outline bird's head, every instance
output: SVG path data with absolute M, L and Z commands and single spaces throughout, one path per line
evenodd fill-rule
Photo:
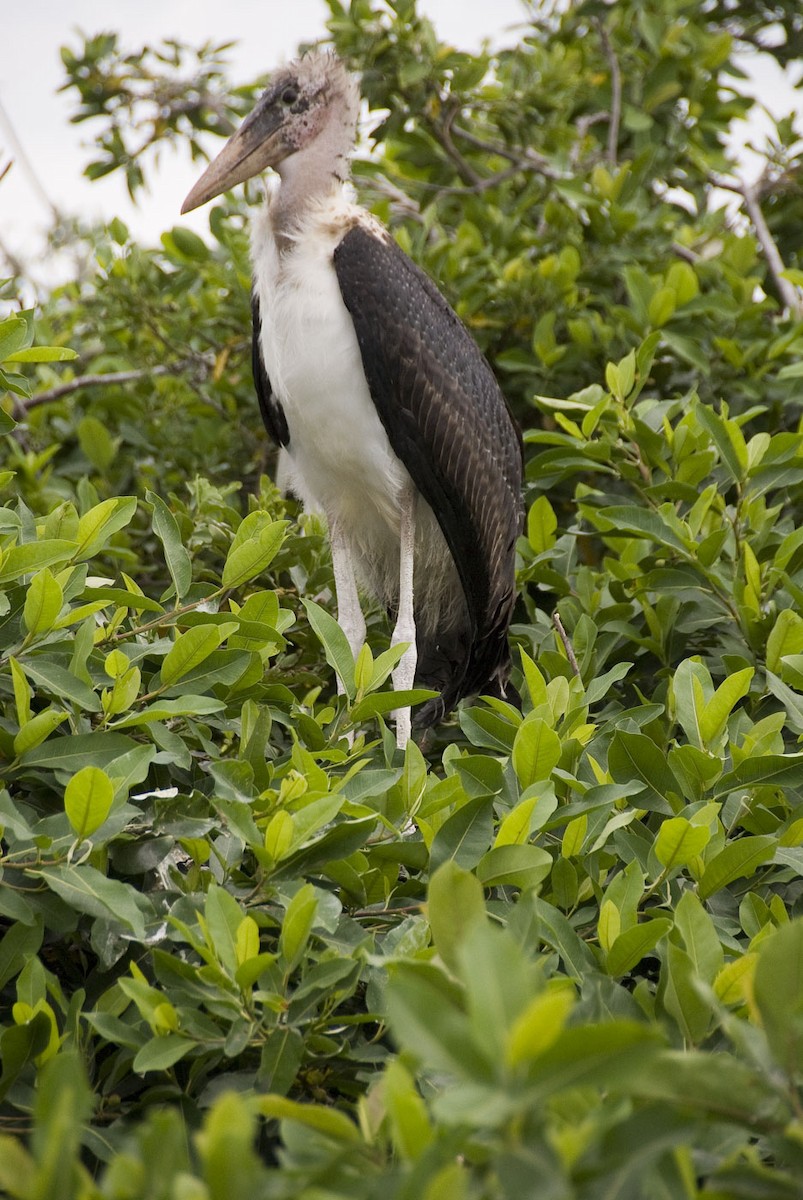
M 356 83 L 340 60 L 332 52 L 318 51 L 308 54 L 277 71 L 253 110 L 211 163 L 185 199 L 181 212 L 186 213 L 271 167 L 278 168 L 288 159 L 328 133 L 333 160 L 347 160 L 353 140 L 359 108 L 359 93 Z

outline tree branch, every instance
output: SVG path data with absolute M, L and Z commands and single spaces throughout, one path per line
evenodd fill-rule
M 563 645 L 568 660 L 574 675 L 580 677 L 581 673 L 572 645 L 571 641 L 564 627 L 561 618 L 556 610 L 552 617 L 553 626 L 558 634 Z
M 205 359 L 194 356 L 171 364 L 148 367 L 113 373 L 80 376 L 27 398 L 17 398 L 17 409 L 26 412 L 42 405 L 54 402 L 79 390 L 110 385 L 120 385 L 138 381 L 142 379 L 178 374 L 189 366 L 202 364 L 206 370 L 211 364 Z
M 609 120 L 607 147 L 607 160 L 612 166 L 617 163 L 619 133 L 621 119 L 622 97 L 622 81 L 619 63 L 606 28 L 600 20 L 596 19 L 594 23 L 598 30 L 609 66 L 611 78 L 611 108 Z
M 530 148 L 521 148 L 511 149 L 501 144 L 481 139 L 461 126 L 454 124 L 454 131 L 461 138 L 476 148 L 506 159 L 515 165 L 517 169 L 526 170 L 536 170 L 545 177 L 554 180 L 561 180 L 567 177 L 554 168 L 546 158 Z
M 785 267 L 776 243 L 768 226 L 761 207 L 761 198 L 772 190 L 766 171 L 758 180 L 752 184 L 711 175 L 711 181 L 715 186 L 734 193 L 741 197 L 762 250 L 773 279 L 784 305 L 796 319 L 803 319 L 803 299 L 798 291 L 783 275 Z
M 474 189 L 482 182 L 482 178 L 458 150 L 453 141 L 451 131 L 456 112 L 454 111 L 450 114 L 446 114 L 444 120 L 430 125 L 434 136 L 453 163 L 464 183 Z

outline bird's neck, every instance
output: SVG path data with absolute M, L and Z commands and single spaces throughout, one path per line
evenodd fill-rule
M 280 251 L 292 244 L 293 232 L 301 226 L 310 210 L 328 199 L 339 196 L 349 176 L 349 161 L 353 132 L 338 125 L 327 126 L 312 143 L 286 158 L 277 167 L 281 183 L 271 202 L 270 214 L 274 233 Z

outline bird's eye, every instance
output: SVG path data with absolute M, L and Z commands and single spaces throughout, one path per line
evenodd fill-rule
M 289 106 L 295 103 L 298 99 L 298 92 L 296 88 L 292 87 L 288 87 L 281 93 L 281 99 L 282 103 Z

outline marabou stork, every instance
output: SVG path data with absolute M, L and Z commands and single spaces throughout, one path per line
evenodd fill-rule
M 252 227 L 254 378 L 267 431 L 282 448 L 285 483 L 308 506 L 324 513 L 329 524 L 339 621 L 356 655 L 367 630 L 358 600 L 357 581 L 397 615 L 392 644 L 410 644 L 391 677 L 396 691 L 417 684 L 440 692 L 417 713 L 416 726 L 434 723 L 464 696 L 481 692 L 506 697 L 510 664 L 507 636 L 514 602 L 514 546 L 521 524 L 521 437 L 491 370 L 473 339 L 431 280 L 407 257 L 377 220 L 352 202 L 347 184 L 359 109 L 359 87 L 336 55 L 314 51 L 278 71 L 252 111 L 190 192 L 181 211 L 187 212 L 270 167 L 280 178 Z M 411 735 L 410 709 L 395 713 L 398 745 L 403 746 Z

